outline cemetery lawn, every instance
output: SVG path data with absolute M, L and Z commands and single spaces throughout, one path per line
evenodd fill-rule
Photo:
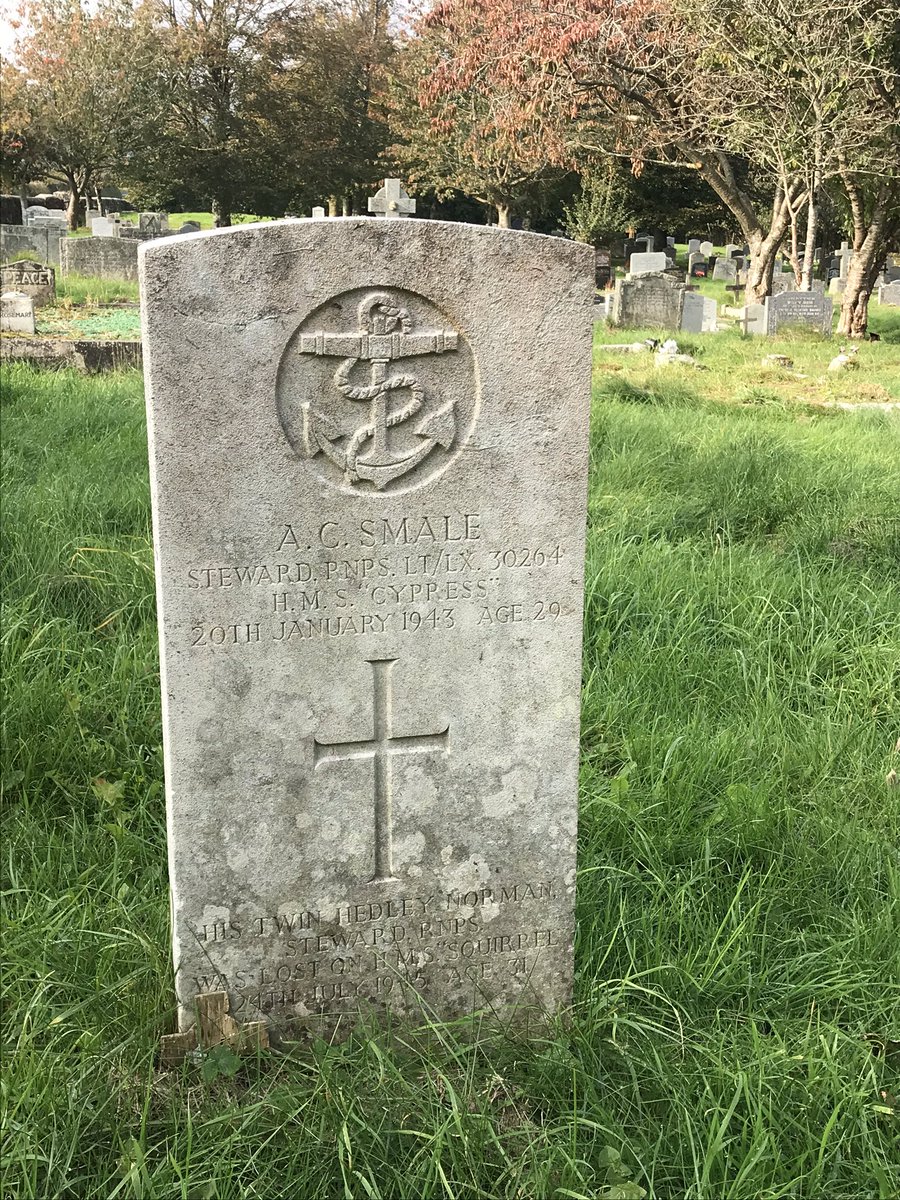
M 8 367 L 4 394 L 4 831 L 4 1194 L 17 1199 L 317 1197 L 359 1200 L 589 1200 L 890 1200 L 900 1194 L 900 792 L 888 782 L 900 764 L 900 415 L 875 409 L 852 413 L 819 408 L 823 398 L 900 398 L 900 342 L 862 345 L 858 373 L 829 380 L 823 370 L 837 346 L 801 338 L 773 343 L 726 334 L 685 339 L 712 369 L 666 368 L 596 350 L 585 628 L 576 1002 L 570 1022 L 527 1040 L 512 1030 L 398 1032 L 242 1059 L 222 1053 L 173 1073 L 157 1068 L 158 1037 L 173 1028 L 157 653 L 142 383 L 136 371 L 89 377 Z M 760 358 L 787 352 L 810 380 L 762 371 Z

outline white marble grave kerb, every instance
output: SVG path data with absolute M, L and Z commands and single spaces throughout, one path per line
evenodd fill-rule
M 588 246 L 533 234 L 448 223 L 339 219 L 287 221 L 146 243 L 140 249 L 161 645 L 176 982 L 182 1029 L 191 1024 L 194 995 L 227 988 L 235 1018 L 322 1029 L 369 1007 L 416 1019 L 425 1008 L 437 1017 L 565 1006 L 571 990 L 583 553 L 594 253 Z

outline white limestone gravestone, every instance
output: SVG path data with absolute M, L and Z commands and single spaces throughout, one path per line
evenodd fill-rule
M 340 219 L 293 220 L 144 243 L 140 254 L 161 644 L 175 963 L 181 1030 L 190 1029 L 196 994 L 227 989 L 234 1017 L 316 1030 L 353 1019 L 360 1009 L 449 1018 L 485 1009 L 497 1014 L 564 1007 L 571 990 L 582 594 L 594 252 L 590 246 L 534 234 L 449 223 Z
M 18 292 L 11 291 L 0 294 L 0 331 L 14 333 L 35 334 L 34 302 L 31 297 Z
M 313 219 L 323 219 L 326 215 L 325 208 L 322 206 L 314 206 L 311 215 Z
M 656 273 L 664 271 L 669 263 L 664 252 L 635 252 L 630 257 L 628 270 L 630 276 L 634 277 L 650 273 Z
M 713 243 L 707 240 L 701 242 L 699 248 L 699 252 L 708 259 L 712 255 L 714 247 Z
M 399 218 L 411 216 L 416 210 L 416 200 L 408 196 L 400 180 L 395 178 L 385 178 L 383 187 L 379 189 L 375 196 L 368 199 L 368 211 L 381 218 Z

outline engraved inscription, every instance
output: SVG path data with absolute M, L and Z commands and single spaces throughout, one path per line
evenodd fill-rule
M 392 779 L 391 758 L 392 754 L 417 754 L 447 751 L 449 723 L 440 731 L 433 734 L 396 737 L 392 731 L 392 673 L 396 659 L 368 660 L 373 669 L 373 717 L 374 733 L 371 739 L 329 743 L 315 739 L 315 766 L 354 759 L 373 759 L 375 775 L 374 802 L 375 874 L 370 882 L 381 882 L 393 879 L 392 809 Z
M 295 645 L 306 640 L 391 634 L 403 636 L 555 621 L 573 614 L 557 599 L 556 584 L 564 582 L 568 561 L 562 546 L 551 541 L 495 546 L 478 512 L 360 519 L 348 523 L 326 518 L 305 531 L 298 523 L 285 523 L 271 537 L 271 558 L 187 568 L 185 586 L 204 600 L 190 629 L 190 646 L 207 650 L 244 646 Z
M 195 924 L 191 932 L 205 963 L 191 979 L 196 991 L 230 990 L 234 1011 L 292 1014 L 330 1008 L 344 1000 L 352 1005 L 364 1000 L 382 1003 L 409 991 L 431 999 L 443 989 L 487 985 L 523 987 L 545 954 L 555 952 L 571 934 L 558 923 L 559 880 L 543 878 L 481 884 L 469 890 L 448 889 L 362 901 L 345 898 L 329 909 L 284 906 L 280 912 L 234 914 L 227 919 Z M 237 943 L 245 950 L 243 965 L 232 969 L 219 956 Z
M 404 492 L 431 480 L 447 466 L 471 432 L 477 413 L 477 380 L 472 353 L 461 333 L 425 298 L 399 289 L 358 290 L 338 296 L 309 315 L 289 343 L 279 369 L 277 400 L 279 418 L 294 452 L 311 463 L 323 479 L 355 494 Z

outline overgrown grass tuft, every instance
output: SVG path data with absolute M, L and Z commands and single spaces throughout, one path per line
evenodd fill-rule
M 5 1193 L 18 1198 L 331 1197 L 387 1200 L 653 1197 L 659 1200 L 889 1200 L 900 1194 L 899 795 L 886 784 L 900 730 L 900 421 L 882 412 L 813 414 L 807 406 L 715 403 L 695 381 L 627 363 L 616 376 L 599 369 L 593 417 L 584 671 L 577 1001 L 570 1022 L 528 1040 L 512 1030 L 363 1032 L 344 1044 L 250 1058 L 206 1081 L 195 1066 L 164 1074 L 154 1064 L 159 1035 L 172 1027 L 158 681 L 141 383 L 135 372 L 86 378 L 10 369 L 4 389 L 5 518 L 3 668 L 5 699 Z

